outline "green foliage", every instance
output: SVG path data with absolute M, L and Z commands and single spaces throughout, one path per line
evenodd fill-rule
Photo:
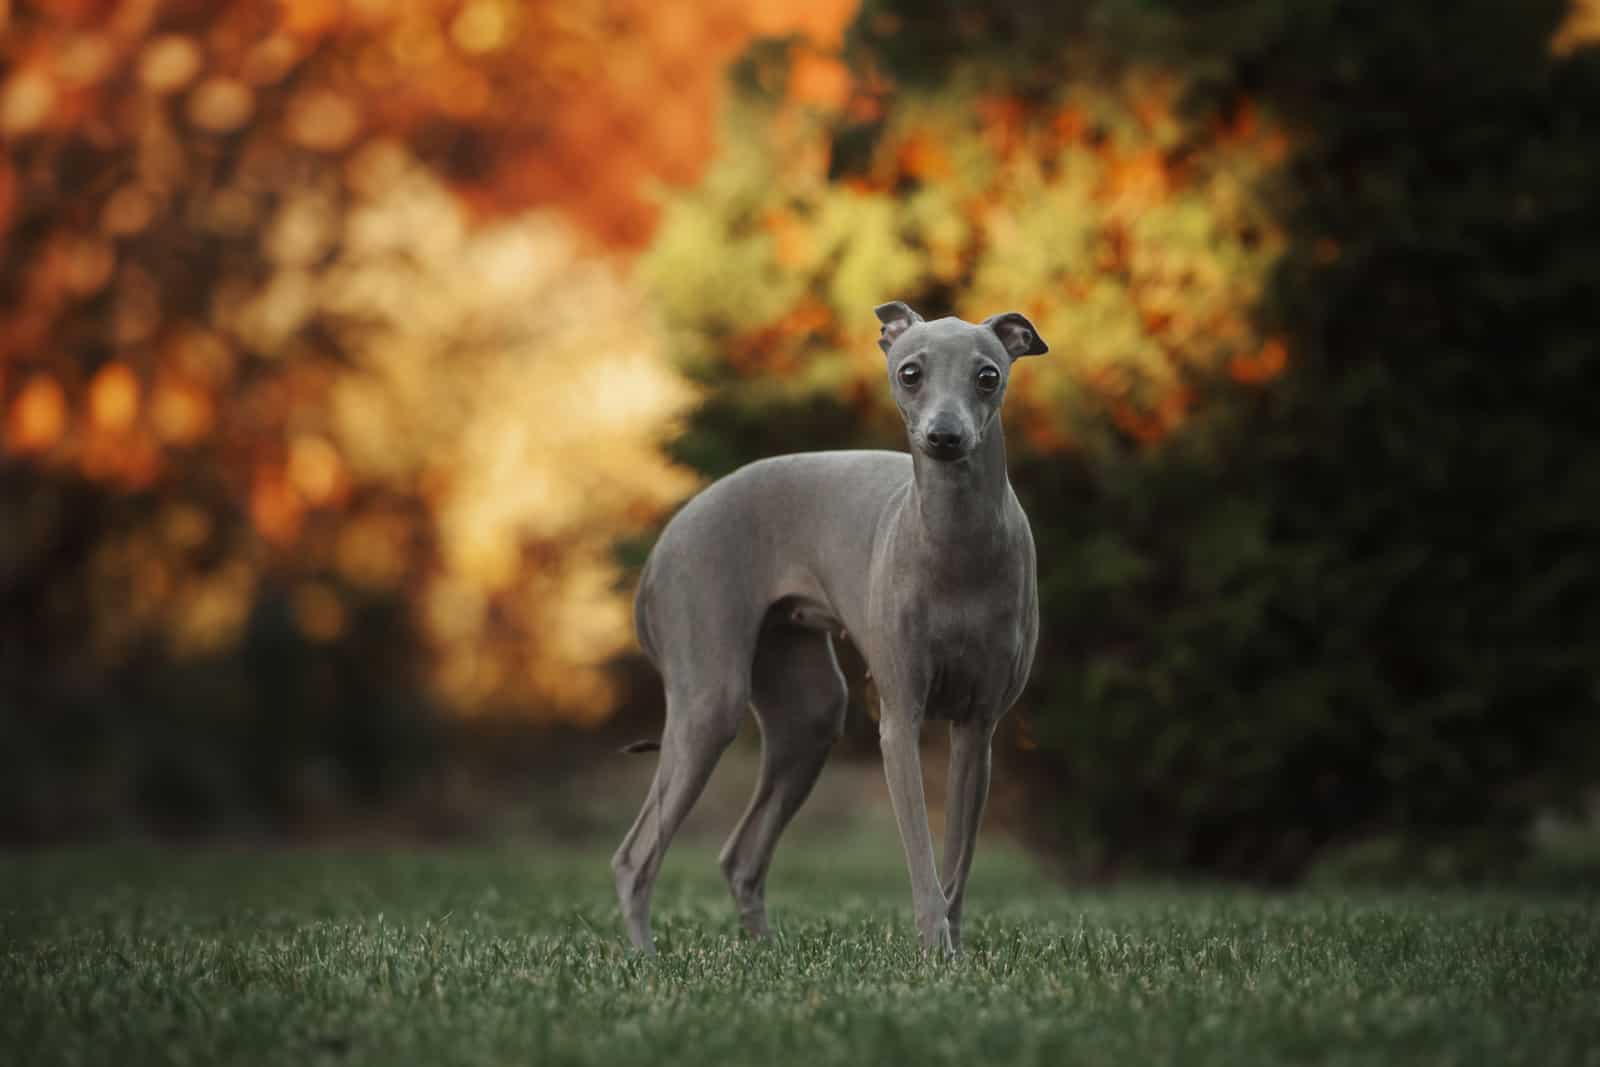
M 120 1063 L 228 1063 L 851 1064 L 1165 1063 L 1237 1066 L 1299 1062 L 1546 1065 L 1591 1062 L 1600 1038 L 1600 918 L 1585 899 L 1541 894 L 1301 893 L 1147 890 L 1071 894 L 1051 887 L 1014 854 L 986 847 L 975 868 L 967 956 L 950 964 L 922 955 L 912 938 L 902 871 L 888 839 L 814 842 L 780 854 L 773 884 L 782 940 L 764 945 L 740 940 L 710 851 L 674 851 L 657 895 L 661 954 L 649 960 L 624 953 L 605 856 L 598 852 L 450 850 L 429 853 L 95 850 L 13 858 L 0 872 L 0 1041 L 16 1062 L 45 1065 L 103 1061 L 110 1048 Z
M 1550 53 L 1563 3 L 1368 5 L 1103 0 L 1085 5 L 868 3 L 851 37 L 852 62 L 895 83 L 880 117 L 793 115 L 752 89 L 742 105 L 778 143 L 824 141 L 827 173 L 785 166 L 783 154 L 739 149 L 668 216 L 701 237 L 654 250 L 680 352 L 714 366 L 719 399 L 693 422 L 686 456 L 716 474 L 740 457 L 843 443 L 823 436 L 853 411 L 875 440 L 899 446 L 866 309 L 891 296 L 971 318 L 1016 306 L 1035 316 L 1054 353 L 1018 374 L 1007 403 L 1015 482 L 1034 522 L 1041 564 L 1042 649 L 1024 709 L 1036 747 L 1017 755 L 1038 839 L 1076 871 L 1197 870 L 1272 879 L 1296 876 L 1327 846 L 1382 834 L 1515 843 L 1535 811 L 1569 802 L 1596 777 L 1600 735 L 1600 444 L 1591 412 L 1600 384 L 1591 271 L 1600 258 L 1600 55 Z M 767 264 L 747 277 L 738 344 L 708 330 L 726 297 L 694 262 L 713 243 Z M 777 415 L 823 404 L 840 413 L 808 434 Z M 827 235 L 779 263 L 793 217 Z M 802 299 L 826 306 L 818 328 L 785 329 Z

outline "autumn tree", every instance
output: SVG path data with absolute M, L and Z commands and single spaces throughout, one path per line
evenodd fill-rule
M 178 735 L 225 736 L 245 749 L 263 748 L 226 725 L 240 716 L 327 738 L 347 706 L 419 699 L 439 707 L 589 724 L 607 716 L 615 702 L 606 663 L 631 644 L 626 592 L 612 543 L 642 529 L 695 485 L 656 448 L 693 395 L 665 361 L 627 257 L 652 234 L 659 188 L 695 178 L 714 149 L 724 65 L 758 33 L 839 35 L 849 11 L 841 6 L 513 3 L 508 0 L 197 2 L 190 0 L 44 0 L 1 6 L 0 303 L 0 585 L 6 600 L 0 690 L 11 757 L 34 769 L 157 763 Z M 69 721 L 88 725 L 53 755 L 47 738 Z M 199 709 L 169 729 L 155 723 L 173 701 Z M 134 752 L 94 745 L 125 722 Z M 302 680 L 268 700 L 263 678 Z M 377 712 L 364 727 L 378 749 L 386 726 Z

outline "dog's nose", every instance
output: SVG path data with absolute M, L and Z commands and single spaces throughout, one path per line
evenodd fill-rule
M 950 453 L 958 452 L 963 444 L 963 435 L 958 431 L 939 429 L 927 431 L 926 437 L 929 444 L 935 449 L 941 452 Z

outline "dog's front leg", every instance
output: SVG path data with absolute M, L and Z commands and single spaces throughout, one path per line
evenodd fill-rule
M 985 719 L 977 719 L 952 725 L 949 770 L 947 783 L 945 848 L 943 858 L 943 890 L 948 900 L 948 915 L 953 946 L 959 952 L 961 942 L 960 927 L 966 884 L 972 865 L 978 832 L 989 791 L 993 725 Z
M 918 745 L 918 723 L 909 716 L 884 706 L 880 715 L 880 737 L 887 781 L 910 876 L 917 925 L 926 949 L 953 954 L 947 901 L 939 880 L 928 821 Z

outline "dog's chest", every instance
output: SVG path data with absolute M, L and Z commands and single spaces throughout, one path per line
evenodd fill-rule
M 1023 600 L 991 597 L 979 603 L 960 606 L 966 608 L 927 622 L 923 632 L 924 675 L 925 679 L 924 716 L 931 720 L 964 721 L 977 715 L 996 714 L 1010 684 L 1025 636 L 1023 621 Z

